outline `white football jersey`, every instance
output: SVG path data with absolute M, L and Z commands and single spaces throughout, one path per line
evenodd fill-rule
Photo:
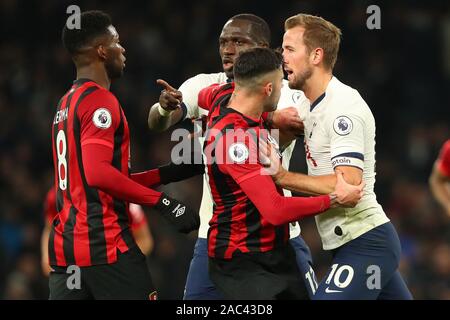
M 186 107 L 186 118 L 198 117 L 202 115 L 206 115 L 208 111 L 203 109 L 198 106 L 198 93 L 204 88 L 216 83 L 225 83 L 227 78 L 224 72 L 219 73 L 205 74 L 200 74 L 187 80 L 180 86 L 179 91 L 181 91 L 183 96 L 183 102 Z M 278 109 L 281 109 L 293 106 L 297 108 L 300 115 L 304 115 L 309 106 L 309 102 L 304 95 L 302 91 L 289 89 L 287 80 L 283 80 L 282 93 L 278 105 Z M 213 201 L 206 175 L 203 176 L 203 191 L 200 209 L 200 227 L 198 236 L 201 238 L 207 238 L 207 234 L 209 227 L 209 223 L 213 214 Z M 282 164 L 284 168 L 288 169 L 291 156 L 295 145 L 295 140 L 284 150 Z M 297 237 L 300 233 L 300 227 L 298 223 L 290 223 L 290 238 Z M 291 196 L 291 192 L 287 190 L 283 190 L 285 196 Z M 203 145 L 203 137 L 200 144 Z
M 366 184 L 363 197 L 355 208 L 340 208 L 330 209 L 324 213 L 316 216 L 316 224 L 321 237 L 324 250 L 330 250 L 336 248 L 378 226 L 389 221 L 382 208 L 378 203 L 374 192 L 375 176 L 375 121 L 370 109 L 360 95 L 358 91 L 340 82 L 337 78 L 333 76 L 324 94 L 312 104 L 304 122 L 305 128 L 305 150 L 308 168 L 308 174 L 313 176 L 333 174 L 336 167 L 341 165 L 357 167 L 363 171 L 363 179 Z

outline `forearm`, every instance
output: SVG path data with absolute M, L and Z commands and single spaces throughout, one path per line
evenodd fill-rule
M 191 155 L 190 163 L 184 163 L 176 164 L 172 161 L 155 169 L 150 170 L 142 172 L 136 173 L 131 174 L 130 177 L 132 180 L 144 186 L 149 187 L 156 187 L 162 184 L 167 184 L 184 180 L 204 173 L 204 166 L 202 162 L 201 153 L 197 156 L 194 150 Z M 199 161 L 201 163 L 195 163 Z
M 51 226 L 47 221 L 41 236 L 41 263 L 42 271 L 46 277 L 47 276 L 48 276 L 51 270 L 50 269 L 48 253 L 48 246 L 50 230 Z
M 190 157 L 189 163 L 184 163 L 176 164 L 172 161 L 165 165 L 159 167 L 159 171 L 161 184 L 166 184 L 181 181 L 204 173 L 205 168 L 203 162 L 201 151 L 196 152 L 195 150 L 191 152 Z
M 48 246 L 50 230 L 51 226 L 47 222 L 46 224 L 42 232 L 41 239 L 41 255 L 43 263 L 44 261 L 48 263 Z
M 329 175 L 317 176 L 310 176 L 303 174 L 286 171 L 278 180 L 277 178 L 276 184 L 283 188 L 296 192 L 307 194 L 316 195 L 322 195 L 329 194 L 333 192 L 336 184 L 336 176 L 333 174 Z
M 285 197 L 278 194 L 278 196 L 272 198 L 272 205 L 265 208 L 259 208 L 259 210 L 266 219 L 274 225 L 280 225 L 296 221 L 309 216 L 314 216 L 323 212 L 330 208 L 330 197 L 326 195 L 311 197 Z
M 159 200 L 161 193 L 145 187 L 134 181 L 111 165 L 112 149 L 102 145 L 96 144 L 88 144 L 82 147 L 82 157 L 86 180 L 89 186 L 100 190 L 120 200 L 150 206 L 155 205 Z
M 161 115 L 158 109 L 160 103 L 155 103 L 151 108 L 149 112 L 148 121 L 148 125 L 150 129 L 159 132 L 165 131 L 178 122 L 181 118 L 181 112 L 179 108 L 175 110 L 165 117 Z
M 158 169 L 154 169 L 146 171 L 137 173 L 135 173 L 131 174 L 130 177 L 132 180 L 144 186 L 149 187 L 156 187 L 160 185 L 161 183 L 160 170 Z
M 329 195 L 313 197 L 284 197 L 278 193 L 272 180 L 267 176 L 258 175 L 239 184 L 243 190 L 264 218 L 273 225 L 280 225 L 298 220 L 305 217 L 315 215 L 321 213 L 330 207 L 330 199 Z
M 147 224 L 146 224 L 133 231 L 133 235 L 135 238 L 137 244 L 144 255 L 148 255 L 152 252 L 154 244 L 153 239 L 150 233 L 149 228 Z

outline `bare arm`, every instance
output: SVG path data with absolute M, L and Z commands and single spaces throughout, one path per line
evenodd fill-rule
M 147 223 L 145 223 L 141 225 L 136 229 L 132 231 L 135 238 L 137 244 L 144 255 L 148 255 L 153 251 L 154 245 L 154 240 L 150 231 L 149 227 Z
M 291 172 L 283 170 L 283 174 L 274 176 L 275 181 L 277 185 L 281 186 L 282 188 L 301 193 L 309 194 L 313 195 L 326 194 L 333 192 L 336 181 L 336 175 L 314 176 L 309 176 L 301 173 Z
M 181 120 L 183 113 L 181 109 L 182 108 L 178 108 L 166 116 L 162 116 L 158 109 L 161 103 L 155 103 L 151 108 L 149 112 L 148 121 L 148 125 L 150 129 L 157 132 L 161 132 L 165 131 L 171 127 L 176 124 Z
M 450 183 L 450 179 L 442 174 L 439 170 L 437 165 L 435 164 L 429 179 L 430 188 L 435 198 L 439 203 L 446 211 L 447 215 L 450 216 L 450 191 L 449 187 Z
M 296 221 L 304 217 L 311 216 L 322 213 L 330 207 L 330 205 L 335 204 L 335 197 L 330 195 L 311 197 L 285 197 L 279 194 L 272 180 L 268 176 L 258 174 L 239 183 L 242 189 L 264 218 L 270 223 L 277 226 L 290 222 Z
M 310 176 L 303 174 L 290 172 L 285 170 L 280 166 L 282 173 L 274 176 L 275 183 L 285 189 L 297 192 L 316 195 L 335 193 L 337 196 L 338 203 L 345 207 L 354 207 L 363 196 L 365 183 L 362 180 L 362 171 L 356 168 L 347 166 L 342 166 L 336 167 L 336 174 L 320 176 Z
M 51 269 L 50 264 L 49 266 L 48 246 L 49 236 L 51 227 L 50 222 L 46 221 L 41 237 L 41 265 L 43 274 L 48 277 L 50 273 Z
M 335 174 L 319 176 L 310 176 L 299 173 L 290 172 L 283 168 L 279 158 L 272 145 L 267 144 L 261 139 L 259 153 L 260 159 L 266 168 L 266 174 L 271 175 L 275 183 L 281 187 L 293 191 L 308 194 L 316 195 L 335 194 L 337 197 L 337 202 L 344 207 L 354 207 L 363 196 L 365 184 L 362 180 L 362 170 L 354 167 L 346 166 L 337 166 Z
M 274 176 L 276 184 L 284 188 L 292 191 L 315 195 L 322 194 L 327 194 L 332 193 L 336 185 L 336 174 L 332 174 L 320 176 L 310 176 L 300 173 L 296 173 L 287 171 L 280 166 L 280 170 L 278 174 Z M 345 181 L 350 184 L 356 186 L 362 183 L 362 171 L 357 168 L 346 166 L 339 166 L 335 169 L 342 172 L 345 177 Z

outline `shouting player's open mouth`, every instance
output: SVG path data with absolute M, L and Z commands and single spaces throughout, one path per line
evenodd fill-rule
M 285 67 L 284 70 L 286 73 L 289 81 L 290 79 L 291 81 L 292 76 L 293 78 L 294 72 L 290 69 Z
M 222 60 L 223 68 L 224 70 L 228 70 L 233 67 L 234 62 L 232 58 L 226 57 L 225 56 Z

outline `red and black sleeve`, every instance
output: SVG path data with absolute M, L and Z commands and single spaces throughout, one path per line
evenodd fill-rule
M 232 139 L 228 138 L 225 141 L 222 137 L 216 148 L 222 152 L 222 157 L 227 160 L 218 167 L 223 172 L 229 174 L 239 185 L 264 218 L 274 225 L 280 225 L 298 220 L 305 217 L 315 215 L 323 212 L 330 207 L 330 199 L 328 195 L 312 197 L 284 197 L 278 192 L 274 182 L 269 175 L 264 175 L 264 169 L 258 160 L 258 156 L 257 143 L 251 138 L 243 139 L 227 146 L 226 141 L 236 141 L 236 138 Z
M 87 182 L 90 186 L 95 187 L 121 200 L 151 206 L 155 205 L 161 197 L 161 193 L 142 186 L 145 185 L 151 185 L 158 182 L 157 174 L 153 171 L 132 175 L 135 181 L 115 168 L 112 164 L 114 145 L 114 135 L 120 123 L 120 108 L 117 99 L 109 92 L 105 90 L 98 90 L 90 96 L 88 101 L 78 109 L 78 114 L 81 124 L 81 138 L 82 160 Z

